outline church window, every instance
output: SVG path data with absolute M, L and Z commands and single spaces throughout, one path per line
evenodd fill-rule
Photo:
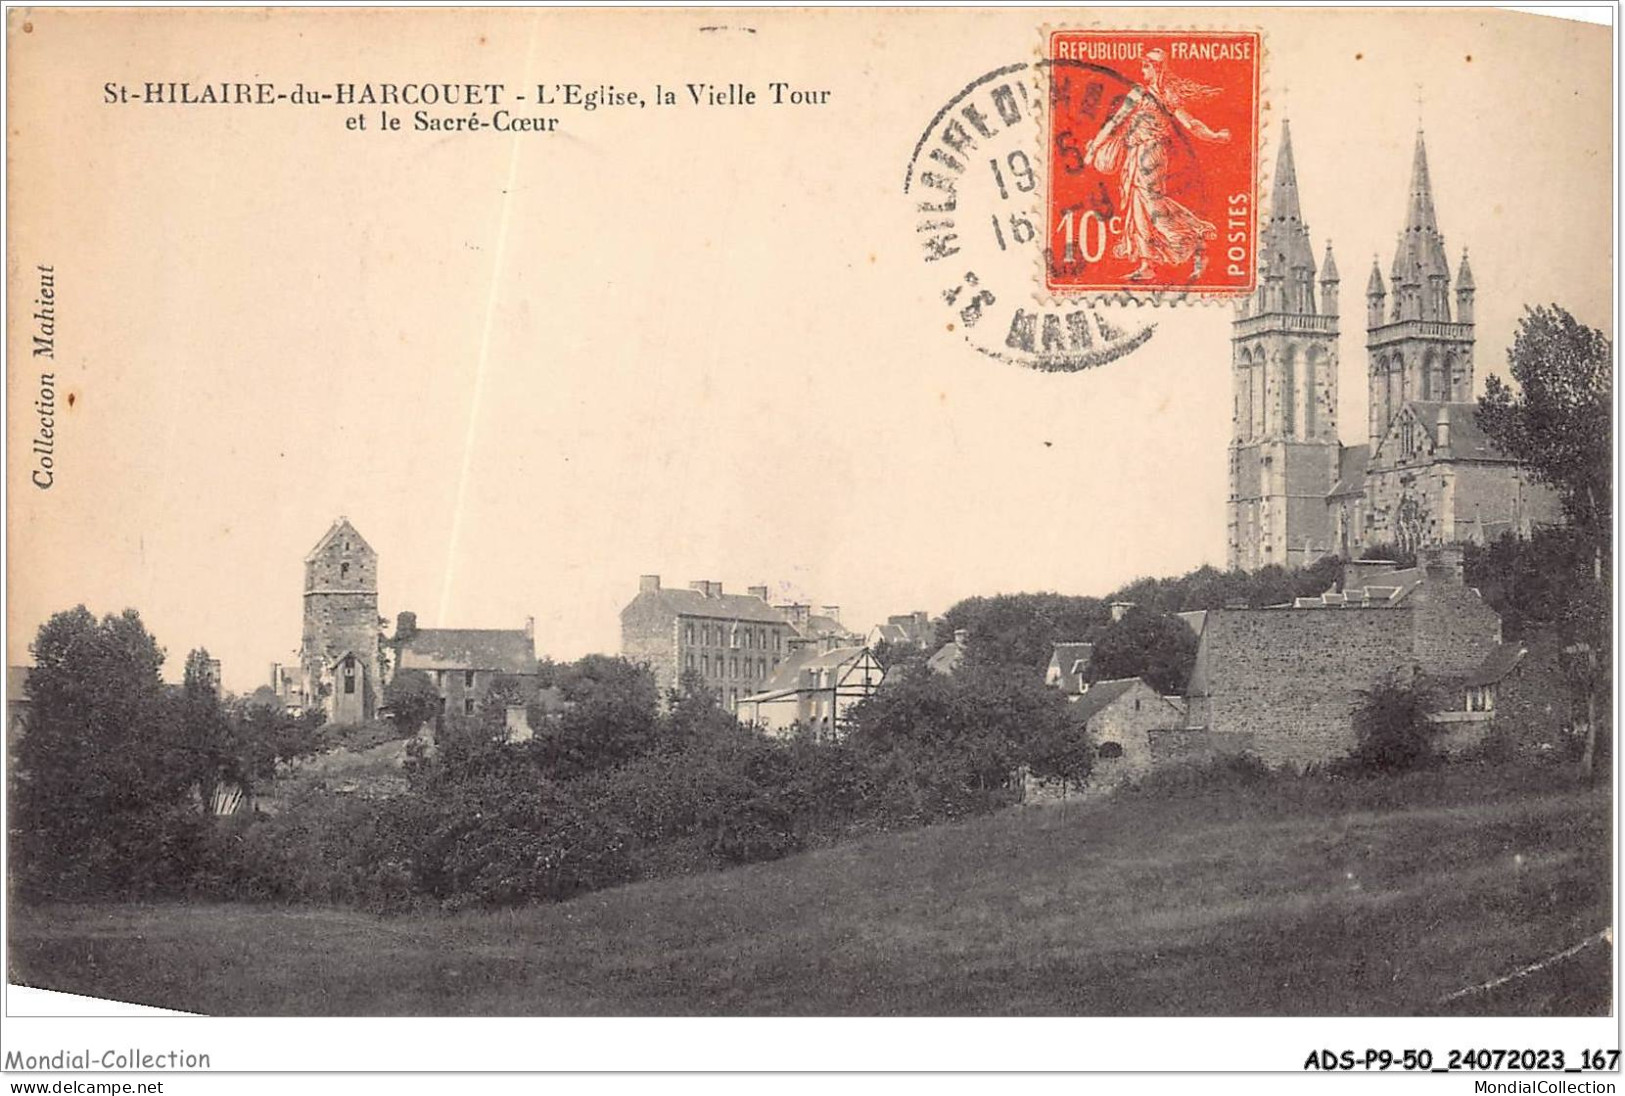
M 1294 436 L 1296 429 L 1297 374 L 1298 372 L 1296 348 L 1288 348 L 1284 356 L 1282 367 L 1282 376 L 1280 422 L 1282 434 L 1287 437 Z
M 341 577 L 344 577 L 348 575 L 350 564 L 344 561 L 341 565 Z
M 355 691 L 355 666 L 353 661 L 346 661 L 344 668 L 344 692 L 352 695 Z

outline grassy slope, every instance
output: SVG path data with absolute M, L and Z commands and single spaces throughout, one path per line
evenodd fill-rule
M 1019 810 L 971 822 L 867 839 L 770 864 L 616 889 L 558 905 L 495 913 L 380 918 L 346 911 L 172 904 L 12 910 L 11 978 L 25 984 L 211 1013 L 294 1014 L 1410 1014 L 1432 1011 L 1441 996 L 1562 950 L 1610 922 L 1609 798 L 1606 790 L 1530 790 L 1516 773 L 1470 789 L 1461 773 L 1415 779 L 1403 791 L 1410 806 L 1378 808 L 1359 794 L 1341 804 L 1260 802 L 1235 794 L 1196 799 L 1123 799 L 1082 807 Z M 1607 1013 L 1609 953 L 1600 945 L 1518 984 L 1450 1005 L 1444 1012 Z

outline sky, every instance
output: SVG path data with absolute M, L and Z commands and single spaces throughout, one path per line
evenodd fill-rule
M 1153 339 L 1123 360 L 1075 374 L 1042 374 L 984 358 L 946 329 L 935 276 L 920 260 L 902 175 L 915 141 L 939 107 L 983 71 L 1033 55 L 1046 12 L 729 12 L 726 26 L 697 12 L 369 12 L 36 12 L 26 41 L 12 33 L 7 662 L 20 664 L 41 621 L 81 601 L 99 613 L 136 606 L 180 673 L 187 649 L 208 646 L 232 690 L 251 690 L 299 645 L 303 556 L 345 514 L 380 553 L 380 613 L 414 610 L 422 627 L 516 627 L 535 616 L 538 653 L 563 658 L 619 649 L 619 612 L 648 572 L 675 586 L 702 578 L 839 607 L 851 627 L 998 591 L 1104 594 L 1130 579 L 1224 563 L 1231 311 L 1221 306 L 1159 308 Z M 1612 336 L 1612 100 L 1607 29 L 1495 12 L 1142 12 L 1095 12 L 1122 25 L 1258 26 L 1266 35 L 1264 160 L 1271 167 L 1279 119 L 1290 118 L 1302 205 L 1318 258 L 1331 238 L 1344 281 L 1340 424 L 1346 441 L 1364 437 L 1363 288 L 1374 254 L 1386 272 L 1403 218 L 1416 128 L 1425 127 L 1436 206 L 1453 265 L 1468 245 L 1477 287 L 1477 382 L 1499 371 L 1524 304 L 1556 301 Z M 516 88 L 564 80 L 629 89 L 779 80 L 832 92 L 827 107 L 620 109 L 565 113 L 561 132 L 543 135 L 345 132 L 338 108 L 166 108 L 105 105 L 105 82 L 237 80 L 501 80 Z M 57 482 L 46 492 L 28 485 L 39 363 L 20 354 L 37 263 L 55 267 L 59 317 Z

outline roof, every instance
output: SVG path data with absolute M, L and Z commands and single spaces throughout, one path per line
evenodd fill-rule
M 1181 611 L 1175 614 L 1178 618 L 1192 628 L 1198 638 L 1202 635 L 1206 622 L 1208 610 Z
M 878 636 L 877 642 L 885 642 L 895 644 L 912 642 L 903 626 L 896 624 L 888 623 L 875 626 Z
M 376 556 L 374 550 L 349 521 L 346 517 L 340 515 L 307 555 L 305 562 L 312 562 L 332 540 L 341 535 L 345 535 L 354 540 L 359 548 Z
M 952 674 L 965 657 L 965 649 L 956 642 L 950 641 L 941 648 L 927 660 L 927 666 L 931 671 L 944 674 Z
M 400 669 L 440 670 L 487 670 L 513 674 L 532 674 L 537 673 L 533 639 L 522 630 L 486 629 L 421 629 L 397 645 Z
M 758 597 L 751 595 L 728 594 L 706 595 L 693 589 L 661 589 L 640 592 L 622 613 L 652 603 L 670 614 L 703 617 L 714 619 L 780 624 L 787 622 L 783 614 Z
M 809 616 L 805 625 L 799 629 L 802 635 L 813 637 L 822 637 L 832 635 L 847 635 L 851 633 L 838 619 L 824 615 L 814 614 Z
M 1074 702 L 1072 712 L 1077 720 L 1086 721 L 1103 710 L 1142 682 L 1139 677 L 1096 682 Z
M 1083 673 L 1092 658 L 1093 644 L 1086 642 L 1059 642 L 1054 645 L 1051 662 L 1058 670 L 1060 674 L 1059 686 L 1066 692 L 1077 692 L 1082 683 Z
M 855 661 L 869 651 L 866 647 L 860 645 L 834 648 L 827 651 L 819 651 L 815 648 L 805 647 L 793 652 L 780 665 L 763 687 L 762 694 L 778 691 L 797 691 L 800 687 L 800 676 L 803 671 L 832 669 Z
M 1365 445 L 1342 446 L 1339 456 L 1338 479 L 1328 497 L 1337 497 L 1364 493 L 1366 475 L 1369 457 L 1369 447 Z
M 1296 609 L 1342 608 L 1347 609 L 1392 607 L 1399 604 L 1425 580 L 1425 571 L 1419 567 L 1386 571 L 1376 574 L 1362 586 L 1348 587 L 1341 591 L 1329 590 L 1318 596 L 1296 597 L 1289 607 Z
M 1520 663 L 1527 652 L 1521 643 L 1512 642 L 1500 644 L 1490 652 L 1480 664 L 1462 683 L 1469 687 L 1494 684 L 1502 680 Z
M 1477 404 L 1469 402 L 1407 401 L 1405 406 L 1412 411 L 1433 442 L 1437 444 L 1437 422 L 1441 412 L 1445 413 L 1450 431 L 1449 456 L 1454 459 L 1488 460 L 1502 462 L 1512 462 L 1512 458 L 1496 447 L 1478 424 L 1475 413 Z

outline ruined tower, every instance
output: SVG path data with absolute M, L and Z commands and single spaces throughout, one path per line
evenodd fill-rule
M 1326 500 L 1338 476 L 1337 378 L 1338 272 L 1328 243 L 1316 293 L 1316 265 L 1308 231 L 1302 216 L 1289 127 L 1284 126 L 1268 215 L 1260 236 L 1260 287 L 1238 309 L 1232 332 L 1233 415 L 1228 513 L 1228 566 L 1249 570 L 1272 564 L 1295 566 L 1309 564 L 1332 548 L 1332 530 Z
M 304 692 L 311 705 L 320 705 L 331 723 L 353 723 L 375 718 L 381 686 L 376 553 L 345 517 L 338 518 L 305 559 L 303 630 L 300 655 Z

